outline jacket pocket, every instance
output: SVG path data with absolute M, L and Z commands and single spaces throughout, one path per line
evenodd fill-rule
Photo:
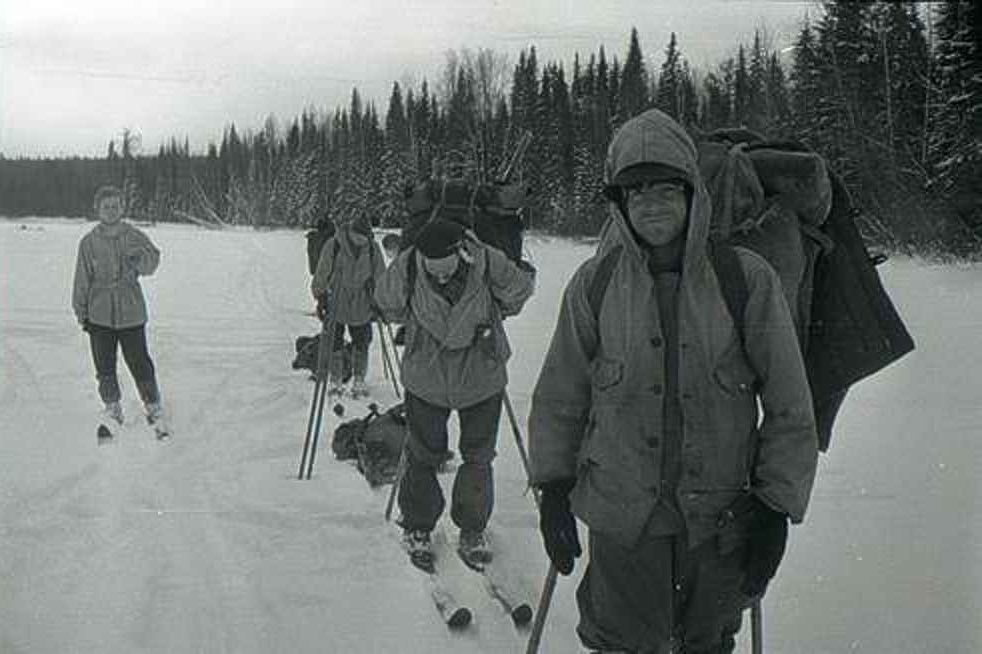
M 734 343 L 719 359 L 713 373 L 714 378 L 718 385 L 728 394 L 735 397 L 749 396 L 755 394 L 757 382 L 756 374 L 747 361 L 742 349 L 739 343 Z
M 603 438 L 591 437 L 585 441 L 578 458 L 578 481 L 593 494 L 598 495 L 600 500 L 607 505 L 616 505 L 627 499 L 632 489 L 626 485 L 627 478 L 635 476 L 627 467 L 618 452 L 611 450 L 611 443 L 604 443 Z
M 623 377 L 623 363 L 619 360 L 603 357 L 599 357 L 591 363 L 591 380 L 593 388 L 598 391 L 602 391 L 610 389 L 620 383 Z

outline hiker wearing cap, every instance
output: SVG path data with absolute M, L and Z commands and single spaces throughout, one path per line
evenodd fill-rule
M 743 248 L 729 249 L 745 278 L 749 294 L 740 328 L 729 312 L 708 241 L 711 207 L 696 161 L 696 149 L 685 131 L 667 115 L 652 109 L 625 123 L 611 140 L 605 170 L 610 213 L 596 254 L 581 266 L 567 285 L 552 341 L 534 392 L 529 420 L 532 484 L 541 490 L 540 527 L 547 554 L 562 574 L 570 574 L 581 551 L 575 516 L 588 526 L 589 561 L 576 595 L 581 616 L 577 632 L 585 646 L 602 651 L 715 653 L 732 651 L 744 608 L 763 593 L 784 552 L 788 522 L 801 523 L 808 503 L 817 463 L 817 437 L 809 389 L 791 315 L 776 273 L 762 258 Z
M 311 285 L 311 291 L 318 304 L 318 314 L 324 321 L 330 311 L 335 321 L 335 330 L 333 336 L 333 353 L 329 372 L 328 394 L 339 395 L 344 393 L 342 349 L 346 327 L 352 342 L 352 355 L 353 381 L 351 391 L 353 398 L 368 395 L 365 383 L 368 361 L 368 351 L 372 338 L 371 322 L 373 318 L 372 293 L 386 266 L 381 251 L 373 236 L 369 218 L 364 214 L 357 219 L 344 225 L 324 243 Z
M 145 300 L 138 277 L 152 275 L 159 265 L 160 252 L 143 231 L 123 220 L 124 206 L 122 191 L 114 186 L 103 186 L 95 193 L 94 206 L 99 222 L 79 243 L 73 285 L 72 304 L 78 323 L 88 335 L 98 383 L 98 392 L 105 406 L 100 419 L 100 437 L 105 438 L 114 434 L 125 423 L 117 374 L 117 352 L 121 349 L 126 364 L 134 379 L 139 396 L 143 402 L 147 420 L 162 439 L 168 435 L 162 407 L 154 363 L 148 351 L 145 328 L 148 317 Z
M 451 501 L 451 518 L 460 530 L 459 551 L 466 561 L 488 561 L 491 555 L 484 534 L 493 506 L 492 461 L 494 457 L 503 392 L 507 382 L 506 364 L 511 353 L 501 318 L 517 314 L 534 290 L 534 272 L 529 265 L 516 265 L 500 251 L 475 239 L 457 223 L 438 219 L 425 226 L 414 239 L 415 245 L 400 253 L 380 281 L 374 297 L 384 319 L 407 325 L 402 374 L 410 436 L 407 448 L 407 467 L 398 494 L 405 540 L 412 561 L 424 568 L 432 559 L 430 536 L 446 504 L 437 479 L 437 467 L 443 462 L 448 443 L 447 421 L 451 410 L 457 410 L 461 428 L 459 447 L 463 463 L 457 469 Z

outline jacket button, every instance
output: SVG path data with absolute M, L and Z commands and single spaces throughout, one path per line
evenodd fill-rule
M 661 338 L 656 336 L 656 337 L 651 338 L 651 345 L 657 348 L 662 346 L 663 342 Z
M 662 386 L 658 384 L 654 384 L 652 387 L 652 392 L 657 395 L 661 394 L 663 389 L 662 390 Z

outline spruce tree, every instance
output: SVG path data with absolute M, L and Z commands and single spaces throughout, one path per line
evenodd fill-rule
M 976 249 L 982 236 L 982 206 L 979 180 L 982 179 L 982 11 L 976 2 L 958 1 L 938 6 L 936 27 L 937 37 L 936 61 L 940 106 L 934 121 L 931 139 L 931 153 L 935 174 L 934 187 L 950 196 L 954 206 L 963 221 L 973 230 Z
M 658 94 L 655 104 L 657 108 L 676 119 L 680 120 L 683 78 L 683 72 L 675 32 L 671 32 L 669 44 L 666 49 L 665 60 L 661 67 L 657 86 Z
M 622 71 L 619 92 L 619 101 L 622 118 L 626 120 L 642 112 L 650 106 L 648 91 L 649 86 L 648 77 L 636 29 L 632 28 L 627 56 Z

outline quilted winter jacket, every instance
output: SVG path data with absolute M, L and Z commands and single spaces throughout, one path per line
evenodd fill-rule
M 99 224 L 83 237 L 79 245 L 74 276 L 72 302 L 74 313 L 79 321 L 117 329 L 135 327 L 145 324 L 147 320 L 146 303 L 137 277 L 153 274 L 159 265 L 160 252 L 142 231 L 126 222 L 122 221 L 113 225 Z
M 368 247 L 363 247 L 357 255 L 347 233 L 344 228 L 325 242 L 310 289 L 316 298 L 330 289 L 334 291 L 330 306 L 338 323 L 349 325 L 363 325 L 372 319 L 372 296 L 375 286 L 385 269 L 385 265 L 381 250 L 374 238 L 369 238 Z
M 423 267 L 422 258 L 413 247 L 403 251 L 388 268 L 375 292 L 375 302 L 386 320 L 406 325 L 406 343 L 402 361 L 402 381 L 408 391 L 434 405 L 458 409 L 476 404 L 501 391 L 507 384 L 507 364 L 511 351 L 501 318 L 517 314 L 534 291 L 534 273 L 520 268 L 497 249 L 470 241 L 467 248 L 473 259 L 463 294 L 457 303 L 450 305 L 433 287 Z M 409 289 L 409 257 L 417 257 L 414 289 Z M 480 333 L 489 329 L 489 336 L 481 338 Z
M 744 318 L 744 350 L 706 251 L 711 213 L 710 201 L 697 169 L 695 148 L 686 133 L 657 110 L 643 116 L 620 131 L 609 148 L 607 178 L 635 162 L 656 162 L 685 172 L 693 188 L 678 300 L 679 356 L 679 396 L 683 416 L 682 469 L 676 495 L 693 548 L 715 533 L 719 513 L 741 493 L 751 489 L 765 503 L 800 523 L 806 510 L 817 463 L 817 437 L 809 389 L 792 319 L 776 273 L 763 259 L 746 249 L 737 249 L 750 294 Z M 556 329 L 533 395 L 529 423 L 532 484 L 564 478 L 578 479 L 571 496 L 573 512 L 590 527 L 633 547 L 659 499 L 663 450 L 664 349 L 654 284 L 637 243 L 620 210 L 613 204 L 596 255 L 581 266 L 566 288 Z M 616 246 L 624 246 L 596 316 L 587 293 L 599 260 Z M 659 126 L 660 139 L 653 138 L 652 124 Z M 763 420 L 758 416 L 758 396 L 763 408 Z

